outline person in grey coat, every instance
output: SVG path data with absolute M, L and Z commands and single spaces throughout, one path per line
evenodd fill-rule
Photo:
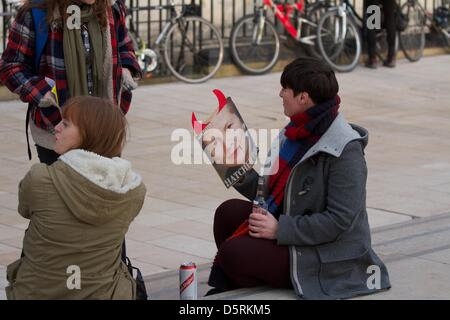
M 339 110 L 338 84 L 333 71 L 321 61 L 313 58 L 299 58 L 286 66 L 281 77 L 281 88 L 280 96 L 283 100 L 284 113 L 292 120 L 280 133 L 280 149 L 277 161 L 278 170 L 265 177 L 267 210 L 253 207 L 259 175 L 252 169 L 233 187 L 251 201 L 236 199 L 226 201 L 217 208 L 214 221 L 214 234 L 218 251 L 212 267 L 208 284 L 213 287 L 209 294 L 237 288 L 264 285 L 275 287 L 293 288 L 301 299 L 340 299 L 373 293 L 390 288 L 390 283 L 387 268 L 371 247 L 371 237 L 366 208 L 366 191 L 367 169 L 363 151 L 368 142 L 368 131 L 362 127 L 348 123 Z

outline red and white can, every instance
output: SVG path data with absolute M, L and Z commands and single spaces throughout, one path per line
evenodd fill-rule
M 186 262 L 181 265 L 179 270 L 180 286 L 180 300 L 197 300 L 197 268 L 194 262 Z

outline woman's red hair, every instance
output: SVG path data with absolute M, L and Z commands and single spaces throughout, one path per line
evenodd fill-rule
M 125 144 L 128 124 L 125 117 L 119 108 L 107 99 L 89 96 L 80 96 L 69 99 L 64 105 L 62 117 L 72 122 L 79 130 L 81 138 L 81 144 L 79 148 L 84 150 L 93 152 L 105 157 L 110 158 L 120 156 Z

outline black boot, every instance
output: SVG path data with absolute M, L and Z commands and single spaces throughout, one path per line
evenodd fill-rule
M 229 279 L 221 268 L 218 266 L 213 265 L 211 269 L 210 276 L 209 275 L 208 285 L 212 287 L 214 287 L 205 294 L 205 296 L 213 295 L 211 294 L 216 294 L 231 290 L 233 289 L 232 285 Z
M 394 68 L 396 66 L 396 62 L 395 58 L 390 58 L 389 60 L 389 57 L 386 61 L 385 60 L 383 64 L 385 67 Z
M 389 48 L 388 53 L 387 60 L 383 62 L 383 64 L 385 67 L 394 68 L 396 65 L 396 53 L 393 48 Z
M 373 69 L 377 69 L 377 66 L 378 62 L 376 58 L 369 58 L 366 63 L 365 66 L 368 68 Z

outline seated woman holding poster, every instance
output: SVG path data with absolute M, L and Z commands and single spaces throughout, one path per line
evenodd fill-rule
M 133 171 L 130 163 L 120 157 L 126 139 L 127 125 L 125 117 L 119 108 L 108 100 L 95 97 L 84 96 L 72 98 L 66 102 L 63 109 L 62 120 L 55 128 L 56 143 L 54 149 L 60 156 L 52 165 L 34 164 L 19 185 L 19 214 L 31 221 L 23 241 L 23 256 L 7 267 L 7 278 L 9 282 L 6 293 L 8 299 L 124 299 L 128 300 L 136 298 L 136 284 L 126 265 L 121 261 L 122 243 L 131 221 L 137 216 L 143 205 L 146 189 L 140 176 Z
M 233 186 L 250 201 L 234 199 L 224 202 L 217 208 L 214 220 L 214 234 L 218 251 L 210 274 L 209 285 L 214 287 L 209 294 L 237 288 L 265 285 L 284 288 L 293 288 L 299 297 L 305 299 L 329 299 L 348 298 L 390 288 L 389 276 L 386 267 L 371 247 L 371 238 L 366 207 L 366 190 L 367 168 L 363 151 L 368 141 L 368 132 L 362 127 L 348 124 L 339 110 L 338 84 L 334 72 L 320 60 L 309 58 L 299 58 L 286 66 L 281 76 L 281 87 L 280 96 L 283 101 L 284 113 L 291 120 L 280 134 L 280 150 L 276 162 L 276 170 L 265 176 L 264 185 L 267 195 L 263 198 L 267 209 L 253 206 L 258 184 L 262 180 L 254 169 L 250 170 Z

